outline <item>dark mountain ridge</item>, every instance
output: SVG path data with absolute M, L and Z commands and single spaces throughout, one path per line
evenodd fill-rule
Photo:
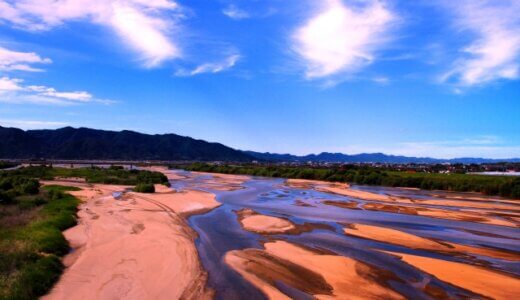
M 54 130 L 29 130 L 25 131 L 15 128 L 0 127 L 0 158 L 24 159 L 33 158 L 60 159 L 91 159 L 140 160 L 183 160 L 220 161 L 251 161 L 252 157 L 240 151 L 235 150 L 218 143 L 213 143 L 173 134 L 159 134 L 151 135 L 125 130 L 121 132 L 67 127 Z
M 42 158 L 47 159 L 108 160 L 154 160 L 173 161 L 177 160 L 198 161 L 223 161 L 250 162 L 255 160 L 269 162 L 301 162 L 362 163 L 424 163 L 428 164 L 441 163 L 485 163 L 508 162 L 520 162 L 520 158 L 502 159 L 467 158 L 445 159 L 437 159 L 425 157 L 412 157 L 389 155 L 381 153 L 364 153 L 352 155 L 326 152 L 301 156 L 288 154 L 263 153 L 251 151 L 240 151 L 218 143 L 212 143 L 174 134 L 146 134 L 125 130 L 119 132 L 86 128 L 78 128 L 68 127 L 52 130 L 23 130 L 15 128 L 8 128 L 0 126 L 0 159 L 25 159 Z
M 312 154 L 301 156 L 299 156 L 288 154 L 263 153 L 251 151 L 243 151 L 247 154 L 259 160 L 278 162 L 320 162 L 343 163 L 388 163 L 393 164 L 404 163 L 422 163 L 426 164 L 447 163 L 460 163 L 469 164 L 474 163 L 478 164 L 483 163 L 514 162 L 520 162 L 520 158 L 502 159 L 469 158 L 440 159 L 425 157 L 410 157 L 404 156 L 388 155 L 381 153 L 364 153 L 351 155 L 340 153 L 333 153 L 323 152 L 319 154 Z

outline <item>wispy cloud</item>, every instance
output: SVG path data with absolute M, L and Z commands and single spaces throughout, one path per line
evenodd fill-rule
M 129 0 L 125 1 L 111 0 L 36 0 L 10 1 L 0 0 L 0 18 L 19 28 L 35 31 L 49 30 L 70 21 L 84 21 L 108 27 L 118 34 L 122 41 L 138 52 L 145 67 L 154 67 L 169 59 L 177 58 L 182 55 L 178 44 L 173 37 L 178 32 L 176 31 L 178 20 L 181 16 L 179 5 L 171 0 Z
M 376 58 L 376 52 L 389 41 L 389 32 L 396 18 L 395 14 L 381 1 L 373 0 L 364 5 L 346 4 L 340 0 L 326 0 L 324 5 L 302 26 L 295 31 L 293 38 L 293 47 L 296 52 L 305 63 L 306 71 L 306 77 L 310 79 L 322 78 L 337 74 L 352 73 L 373 62 Z
M 388 85 L 390 83 L 390 79 L 388 77 L 382 76 L 379 76 L 372 78 L 372 81 L 378 84 L 383 85 Z
M 348 149 L 356 151 L 350 153 L 370 152 L 382 152 L 387 154 L 411 156 L 422 157 L 447 158 L 476 157 L 504 159 L 509 158 L 516 158 L 520 156 L 520 145 L 508 143 L 503 139 L 497 136 L 482 135 L 484 136 L 476 136 L 454 140 L 418 141 L 396 143 L 394 146 L 378 147 L 368 148 L 362 145 Z
M 229 56 L 222 61 L 218 62 L 208 63 L 202 64 L 192 69 L 179 69 L 174 75 L 182 77 L 188 76 L 192 76 L 205 73 L 217 73 L 225 71 L 233 67 L 240 59 L 240 55 L 236 54 Z
M 39 72 L 44 70 L 37 68 L 33 67 L 32 64 L 47 64 L 53 62 L 48 58 L 42 58 L 37 54 L 33 52 L 19 52 L 10 50 L 0 46 L 0 71 L 18 71 Z
M 462 33 L 471 35 L 474 41 L 460 50 L 460 55 L 454 63 L 454 67 L 440 78 L 442 82 L 453 82 L 462 86 L 471 86 L 480 85 L 502 79 L 510 80 L 519 78 L 520 74 L 520 1 L 515 0 L 495 1 L 486 1 L 462 0 L 443 4 L 453 13 L 455 26 Z
M 65 122 L 46 121 L 30 120 L 3 119 L 3 117 L 0 121 L 0 125 L 6 127 L 14 127 L 22 129 L 39 129 L 43 128 L 50 129 L 58 128 L 71 125 L 69 123 Z
M 245 19 L 250 17 L 250 14 L 246 11 L 241 9 L 234 5 L 228 5 L 224 10 L 223 8 L 222 13 L 232 19 L 238 20 Z
M 487 158 L 500 159 L 516 158 L 520 157 L 520 144 L 510 143 L 497 136 L 476 136 L 472 137 L 450 140 L 418 141 L 400 142 L 388 145 L 362 144 L 352 144 L 342 147 L 333 146 L 326 149 L 320 148 L 310 150 L 316 153 L 323 151 L 328 151 L 339 152 L 348 154 L 371 153 L 383 153 L 391 155 L 399 155 L 415 157 L 428 157 L 444 159 L 467 157 Z
M 66 92 L 58 91 L 54 88 L 45 86 L 24 85 L 22 79 L 12 78 L 6 76 L 0 78 L 0 102 L 18 104 L 30 103 L 35 104 L 74 105 L 75 104 L 93 102 L 106 104 L 110 104 L 116 102 L 111 100 L 101 99 L 96 98 L 86 91 L 70 91 Z

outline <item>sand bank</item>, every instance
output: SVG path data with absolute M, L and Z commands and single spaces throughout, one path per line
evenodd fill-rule
M 250 231 L 259 233 L 270 234 L 282 233 L 290 231 L 296 229 L 296 225 L 287 219 L 264 215 L 259 214 L 254 211 L 250 209 L 243 209 L 236 212 L 238 216 L 239 221 L 244 229 Z
M 433 200 L 420 200 L 419 203 L 422 204 L 441 206 L 457 207 L 466 208 L 488 209 L 495 210 L 503 210 L 515 212 L 520 212 L 520 205 L 516 204 L 498 203 L 478 201 L 458 200 L 452 200 L 437 199 Z
M 485 256 L 512 261 L 520 261 L 520 253 L 516 253 L 512 251 L 499 251 L 501 250 L 473 246 L 458 244 L 445 241 L 437 241 L 394 229 L 376 226 L 360 224 L 351 224 L 349 228 L 345 228 L 344 232 L 349 235 L 405 247 L 414 249 L 418 249 L 438 252 L 455 255 L 464 254 L 472 254 Z
M 311 231 L 317 229 L 321 229 L 334 231 L 333 227 L 326 224 L 318 223 L 310 223 L 296 224 L 290 221 L 289 219 L 265 215 L 260 214 L 253 210 L 245 208 L 247 209 L 242 209 L 236 212 L 239 221 L 243 229 L 261 234 L 298 234 Z
M 191 172 L 192 174 L 201 176 L 207 176 L 202 181 L 204 187 L 222 191 L 232 191 L 244 188 L 243 187 L 242 184 L 247 181 L 250 180 L 249 176 L 242 175 L 226 174 L 217 173 L 195 172 Z
M 141 169 L 158 172 L 162 173 L 170 180 L 179 180 L 186 179 L 187 177 L 183 175 L 181 175 L 178 171 L 172 170 L 164 166 L 153 166 L 149 167 L 141 168 Z
M 237 250 L 228 252 L 225 257 L 225 262 L 238 272 L 246 279 L 262 291 L 271 299 L 290 299 L 290 297 L 280 291 L 276 286 L 276 282 L 281 282 L 298 290 L 319 299 L 404 299 L 401 295 L 390 289 L 386 283 L 389 278 L 395 279 L 393 273 L 365 264 L 350 258 L 303 248 L 284 241 L 276 241 L 264 244 L 265 250 L 253 249 Z
M 192 191 L 176 193 L 163 186 L 157 186 L 157 194 L 126 193 L 117 201 L 111 193 L 124 191 L 126 187 L 102 185 L 81 186 L 83 190 L 70 193 L 80 198 L 83 202 L 80 206 L 78 225 L 64 232 L 74 251 L 65 257 L 64 261 L 67 267 L 59 282 L 44 299 L 122 299 L 175 299 L 182 298 L 210 299 L 212 292 L 205 288 L 206 274 L 200 265 L 198 255 L 194 244 L 195 234 L 187 224 L 182 216 L 219 206 L 212 194 Z
M 394 253 L 390 253 L 399 257 L 405 262 L 448 283 L 455 285 L 479 294 L 499 300 L 502 299 L 506 300 L 515 299 L 520 295 L 520 279 L 515 278 L 502 273 L 488 270 L 481 267 L 455 262 L 413 255 L 398 253 Z
M 506 218 L 496 215 L 496 212 L 483 211 L 473 210 L 475 211 L 465 210 L 455 210 L 436 208 L 430 208 L 415 204 L 402 205 L 376 202 L 369 202 L 359 206 L 364 210 L 376 211 L 412 215 L 416 215 L 434 218 L 479 223 L 512 227 L 518 227 L 519 222 L 514 219 L 516 217 L 512 216 Z M 327 200 L 322 202 L 323 204 L 332 205 L 343 208 L 350 209 L 359 209 L 359 207 L 354 201 L 339 201 Z

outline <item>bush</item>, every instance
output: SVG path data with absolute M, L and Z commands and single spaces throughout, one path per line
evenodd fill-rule
M 70 249 L 67 241 L 61 232 L 77 223 L 76 218 L 77 207 L 79 200 L 64 192 L 70 190 L 77 190 L 77 188 L 54 186 L 45 186 L 38 195 L 31 195 L 39 185 L 37 181 L 19 173 L 0 173 L 1 180 L 10 182 L 12 188 L 0 194 L 6 194 L 13 199 L 11 205 L 16 206 L 14 213 L 24 210 L 33 210 L 24 222 L 13 226 L 0 226 L 0 300 L 9 299 L 35 299 L 47 293 L 58 279 L 63 269 L 60 257 L 68 253 Z M 7 217 L 16 215 L 8 213 Z
M 135 192 L 144 193 L 154 193 L 155 191 L 155 187 L 153 184 L 145 183 L 141 183 L 137 185 L 136 186 L 134 190 Z
M 47 255 L 49 256 L 42 257 L 22 268 L 17 276 L 16 284 L 12 289 L 10 294 L 4 299 L 35 299 L 39 296 L 46 294 L 59 278 L 63 268 L 60 258 L 54 255 Z

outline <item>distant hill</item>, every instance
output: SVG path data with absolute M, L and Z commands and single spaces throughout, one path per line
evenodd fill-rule
M 338 153 L 324 153 L 299 156 L 288 154 L 262 153 L 250 151 L 239 151 L 221 144 L 208 142 L 174 134 L 162 134 L 150 135 L 126 130 L 118 132 L 85 128 L 77 128 L 67 127 L 54 130 L 23 130 L 15 128 L 0 127 L 0 158 L 23 159 L 39 158 L 52 159 L 78 159 L 121 160 L 173 160 L 210 161 L 225 161 L 248 162 L 255 160 L 277 162 L 322 162 L 345 163 L 368 163 L 372 162 L 389 163 L 470 163 L 520 162 L 519 158 L 500 160 L 476 158 L 437 159 L 425 157 L 412 157 L 388 155 L 381 153 L 365 153 L 353 155 Z
M 465 163 L 463 164 L 480 163 L 513 162 L 520 162 L 520 158 L 504 159 L 467 158 L 443 159 L 439 159 L 424 157 L 412 157 L 388 155 L 381 153 L 366 153 L 351 155 L 339 153 L 333 153 L 323 152 L 319 154 L 313 154 L 302 156 L 287 154 L 261 153 L 252 151 L 245 151 L 243 152 L 261 161 L 283 162 L 321 162 L 344 163 L 399 163 L 423 163 L 427 164 L 442 163 Z
M 174 134 L 150 135 L 125 130 L 120 132 L 69 127 L 53 130 L 30 130 L 26 131 L 15 128 L 0 127 L 0 158 L 12 158 L 22 159 L 35 158 L 58 159 L 77 159 L 152 160 L 190 160 L 213 161 L 251 161 L 253 158 L 246 154 L 218 143 L 212 143 Z

